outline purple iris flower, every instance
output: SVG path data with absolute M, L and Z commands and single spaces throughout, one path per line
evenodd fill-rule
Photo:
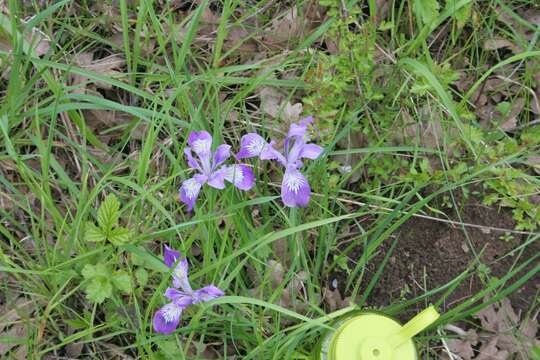
M 197 131 L 190 134 L 188 140 L 188 147 L 185 148 L 184 152 L 187 158 L 189 167 L 198 173 L 191 178 L 183 181 L 180 190 L 180 199 L 187 207 L 188 212 L 192 210 L 201 188 L 206 183 L 213 188 L 220 189 L 225 188 L 225 180 L 232 183 L 238 188 L 242 190 L 249 190 L 253 187 L 255 180 L 253 172 L 251 168 L 244 164 L 222 165 L 230 156 L 230 145 L 224 144 L 219 145 L 214 152 L 212 149 L 212 137 L 207 131 Z M 197 160 L 193 156 L 193 152 L 197 155 Z
M 188 263 L 186 258 L 179 261 L 181 254 L 165 245 L 164 254 L 164 263 L 170 268 L 174 268 L 172 275 L 173 277 L 173 287 L 167 288 L 164 295 L 171 301 L 155 312 L 153 319 L 154 330 L 159 333 L 165 334 L 169 334 L 175 331 L 179 324 L 181 315 L 184 309 L 190 305 L 202 302 L 207 302 L 211 300 L 224 295 L 223 291 L 212 284 L 197 290 L 192 289 L 188 279 Z
M 250 133 L 243 136 L 241 140 L 241 149 L 237 155 L 238 159 L 258 157 L 262 160 L 276 160 L 285 168 L 285 172 L 281 186 L 281 196 L 285 205 L 289 207 L 304 207 L 308 204 L 311 194 L 310 186 L 307 180 L 299 170 L 303 165 L 302 158 L 315 159 L 321 154 L 323 148 L 317 145 L 309 143 L 310 137 L 308 133 L 308 126 L 313 122 L 313 118 L 310 116 L 303 119 L 298 123 L 292 123 L 284 142 L 284 152 L 282 153 L 274 149 L 275 141 L 268 143 L 259 135 L 255 133 Z

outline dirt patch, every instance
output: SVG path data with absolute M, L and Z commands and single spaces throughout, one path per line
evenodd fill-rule
M 509 272 L 515 262 L 519 264 L 540 251 L 540 241 L 536 242 L 527 247 L 518 260 L 516 256 L 502 257 L 526 239 L 524 235 L 513 235 L 513 239 L 502 240 L 503 232 L 469 227 L 464 230 L 461 226 L 415 217 L 402 225 L 395 235 L 398 242 L 382 275 L 369 296 L 367 306 L 383 307 L 404 300 L 413 298 L 448 283 L 468 268 L 475 261 L 475 252 L 485 266 L 476 267 L 474 276 L 463 281 L 445 301 L 443 311 L 465 301 L 485 287 L 484 283 L 488 280 L 487 274 L 500 278 Z M 469 200 L 460 210 L 461 220 L 466 223 L 509 229 L 514 229 L 515 223 L 509 211 L 486 206 L 475 200 Z M 540 272 L 509 297 L 514 307 L 525 311 L 530 307 L 538 293 L 540 285 Z M 391 246 L 392 239 L 388 239 L 381 247 L 383 251 L 368 264 L 360 293 L 366 288 Z M 341 293 L 348 297 L 351 293 L 344 288 L 349 274 L 342 272 L 335 272 L 329 275 L 329 286 L 337 280 L 338 287 Z M 349 257 L 353 259 L 361 258 L 363 251 L 363 244 L 349 252 Z M 435 302 L 443 293 L 439 293 L 427 300 Z

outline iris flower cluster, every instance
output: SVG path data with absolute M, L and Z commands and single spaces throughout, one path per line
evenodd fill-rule
M 255 133 L 248 133 L 241 138 L 241 149 L 236 155 L 237 160 L 252 158 L 275 161 L 285 169 L 281 185 L 281 197 L 284 204 L 289 207 L 304 207 L 308 205 L 311 195 L 311 189 L 308 181 L 301 171 L 304 159 L 317 159 L 324 150 L 318 145 L 311 143 L 308 127 L 313 121 L 312 117 L 307 117 L 296 123 L 291 124 L 289 131 L 283 142 L 283 152 L 275 149 L 276 144 L 274 140 L 268 142 L 261 136 Z M 224 164 L 231 157 L 231 145 L 222 144 L 213 149 L 212 135 L 205 131 L 196 131 L 189 134 L 188 145 L 184 151 L 190 169 L 195 171 L 194 176 L 184 181 L 180 189 L 179 200 L 185 204 L 188 211 L 192 211 L 201 190 L 204 184 L 217 189 L 224 189 L 228 181 L 240 190 L 247 191 L 253 188 L 255 181 L 253 170 L 246 164 Z M 167 287 L 164 296 L 170 301 L 154 313 L 153 322 L 154 330 L 159 333 L 169 334 L 175 331 L 179 324 L 182 312 L 191 305 L 211 300 L 224 295 L 223 291 L 212 284 L 193 291 L 188 279 L 188 259 L 182 258 L 179 252 L 165 246 L 164 253 L 164 262 L 172 271 L 172 287 Z
M 248 133 L 242 137 L 240 150 L 236 156 L 237 160 L 257 157 L 261 160 L 270 160 L 277 161 L 284 169 L 284 174 L 281 186 L 281 197 L 284 204 L 289 207 L 304 207 L 308 205 L 311 195 L 311 190 L 308 180 L 300 171 L 303 165 L 303 159 L 315 159 L 319 157 L 323 149 L 315 144 L 309 143 L 310 139 L 308 127 L 313 121 L 313 117 L 307 117 L 296 123 L 291 124 L 289 131 L 284 140 L 283 153 L 275 149 L 275 141 L 268 142 L 261 136 L 255 133 Z M 212 137 L 207 131 L 191 132 L 188 141 L 188 147 L 184 150 L 190 169 L 195 170 L 196 174 L 191 178 L 183 181 L 180 190 L 180 200 L 185 204 L 188 211 L 192 210 L 202 186 L 206 184 L 217 189 L 225 189 L 225 181 L 230 182 L 239 189 L 246 191 L 251 189 L 255 183 L 255 179 L 252 169 L 246 164 L 223 165 L 230 156 L 231 145 L 221 144 L 212 152 Z M 194 152 L 197 158 L 193 157 Z

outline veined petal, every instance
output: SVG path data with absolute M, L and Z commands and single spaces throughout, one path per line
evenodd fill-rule
M 197 290 L 193 293 L 193 303 L 203 302 L 207 302 L 213 299 L 220 297 L 224 295 L 224 292 L 215 286 L 213 285 L 209 285 L 207 286 Z
M 259 157 L 263 160 L 270 160 L 276 158 L 275 151 L 270 144 L 265 141 L 261 136 L 255 133 L 249 133 L 241 137 L 241 150 L 237 153 L 236 158 L 239 159 L 255 157 Z
M 224 189 L 225 187 L 225 183 L 224 183 L 226 172 L 226 167 L 223 167 L 219 169 L 210 174 L 207 184 L 217 189 Z
M 221 164 L 230 157 L 230 152 L 231 146 L 227 144 L 222 144 L 217 147 L 217 148 L 214 154 L 213 163 L 213 167 L 215 168 Z
M 305 136 L 309 127 L 307 126 L 313 122 L 313 118 L 312 116 L 308 116 L 308 117 L 302 119 L 297 123 L 292 123 L 290 126 L 287 136 L 289 138 L 297 136 L 307 140 Z
M 307 131 L 307 126 L 295 123 L 291 123 L 287 136 L 288 138 L 297 137 L 303 138 Z
M 314 144 L 308 143 L 310 144 L 304 144 L 304 145 L 301 150 L 299 156 L 301 158 L 315 159 L 319 157 L 323 150 L 323 148 L 315 144 Z
M 288 149 L 287 158 L 287 165 L 295 165 L 296 168 L 299 168 L 301 166 L 297 166 L 297 163 L 300 158 L 301 152 L 303 148 L 305 145 L 305 143 L 302 138 L 298 137 L 293 137 L 295 138 L 291 138 L 286 142 L 286 146 L 288 146 L 290 141 L 292 140 L 293 141 L 293 145 Z
M 188 279 L 188 267 L 189 267 L 187 259 L 184 259 L 179 262 L 178 263 L 172 273 L 173 279 L 173 286 L 176 288 L 180 288 L 185 292 L 189 293 L 193 292 Z
M 170 288 L 167 288 L 164 295 L 175 304 L 183 308 L 185 308 L 193 303 L 193 299 L 192 295 L 178 290 L 174 288 L 168 287 Z
M 188 144 L 195 153 L 200 156 L 209 156 L 211 152 L 212 142 L 212 136 L 208 132 L 204 131 L 195 131 L 190 133 L 188 140 Z
M 311 191 L 308 181 L 297 169 L 290 167 L 285 172 L 281 187 L 281 194 L 284 204 L 289 207 L 305 207 L 309 202 Z
M 169 334 L 175 331 L 178 326 L 183 308 L 173 303 L 169 303 L 164 306 L 155 313 L 153 319 L 153 326 L 155 331 L 159 333 L 165 334 Z
M 245 191 L 250 190 L 253 186 L 255 182 L 255 179 L 253 171 L 250 167 L 244 164 L 237 164 L 224 167 L 225 173 L 224 178 L 228 181 L 232 183 L 238 188 Z
M 202 171 L 198 162 L 194 158 L 190 147 L 187 147 L 184 149 L 184 153 L 187 159 L 188 165 L 191 169 L 194 169 L 200 171 L 198 172 Z
M 201 182 L 194 177 L 183 181 L 180 190 L 180 199 L 187 207 L 187 211 L 191 211 L 199 194 L 200 190 L 202 186 Z
M 180 252 L 177 251 L 173 249 L 166 245 L 164 247 L 164 263 L 165 263 L 167 267 L 171 268 L 178 260 L 181 256 Z

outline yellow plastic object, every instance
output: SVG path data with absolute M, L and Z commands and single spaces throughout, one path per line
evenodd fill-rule
M 416 348 L 412 338 L 431 324 L 440 316 L 432 305 L 417 315 L 402 327 L 397 321 L 386 316 L 375 313 L 365 313 L 352 318 L 341 325 L 333 335 L 328 348 L 327 360 L 417 360 Z

